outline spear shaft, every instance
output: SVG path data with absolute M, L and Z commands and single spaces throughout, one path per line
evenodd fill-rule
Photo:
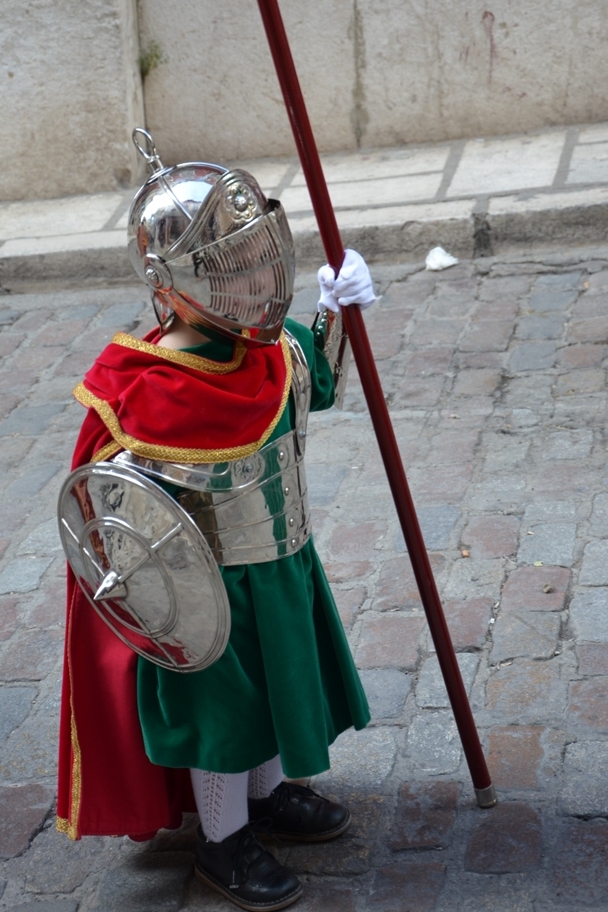
M 491 808 L 497 801 L 454 650 L 424 542 L 360 308 L 352 306 L 342 308 L 342 316 L 350 341 L 409 555 L 470 772 L 479 806 Z M 328 261 L 337 274 L 342 264 L 344 249 L 328 190 L 277 0 L 257 0 L 270 48 Z

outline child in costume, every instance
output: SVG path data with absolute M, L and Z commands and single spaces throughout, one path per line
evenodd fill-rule
M 159 828 L 180 826 L 182 811 L 197 809 L 201 822 L 197 843 L 196 873 L 204 882 L 242 908 L 271 910 L 285 907 L 302 895 L 301 884 L 257 839 L 255 825 L 262 820 L 271 834 L 294 840 L 322 841 L 338 837 L 351 823 L 348 809 L 282 777 L 308 778 L 329 768 L 328 746 L 348 727 L 363 728 L 369 720 L 367 704 L 311 534 L 303 462 L 307 411 L 331 407 L 344 379 L 344 345 L 339 304 L 367 306 L 375 300 L 368 270 L 360 255 L 349 250 L 337 279 L 329 266 L 320 270 L 320 314 L 313 331 L 285 318 L 293 293 L 293 245 L 282 205 L 265 197 L 252 175 L 200 162 L 164 168 L 148 133 L 138 131 L 148 146 L 137 146 L 151 166 L 151 176 L 135 197 L 129 220 L 129 254 L 137 272 L 150 287 L 160 326 L 141 341 L 120 332 L 101 354 L 74 394 L 88 410 L 76 447 L 72 469 L 85 474 L 67 491 L 77 499 L 91 547 L 79 549 L 105 577 L 95 593 L 69 551 L 68 608 L 60 742 L 58 828 L 76 839 L 89 834 L 151 838 Z M 151 478 L 193 518 L 218 566 L 232 624 L 221 654 L 202 670 L 174 670 L 194 652 L 193 644 L 156 659 L 157 644 L 116 632 L 116 626 L 132 609 L 136 585 L 111 569 L 102 543 L 108 522 L 96 519 L 94 497 L 86 493 L 86 474 L 111 462 Z

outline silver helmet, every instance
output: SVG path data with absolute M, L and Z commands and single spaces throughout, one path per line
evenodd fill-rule
M 295 267 L 292 237 L 283 208 L 277 200 L 267 200 L 255 179 L 245 171 L 227 169 L 215 164 L 196 162 L 163 167 L 150 133 L 138 127 L 133 133 L 133 141 L 151 169 L 151 175 L 135 196 L 129 213 L 128 248 L 131 261 L 140 278 L 150 286 L 157 315 L 163 326 L 174 312 L 187 323 L 202 332 L 209 326 L 256 343 L 271 344 L 278 339 L 292 298 Z

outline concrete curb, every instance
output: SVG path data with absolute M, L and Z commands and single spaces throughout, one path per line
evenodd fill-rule
M 558 244 L 566 243 L 570 245 L 601 244 L 608 241 L 608 201 L 593 205 L 579 206 L 563 209 L 536 211 L 532 210 L 518 215 L 497 213 L 491 216 L 489 220 L 491 241 L 494 252 L 501 252 L 515 245 L 528 248 L 532 244 Z
M 102 281 L 128 280 L 134 278 L 135 274 L 127 255 L 126 244 L 120 246 L 99 248 L 92 243 L 77 250 L 47 252 L 39 254 L 10 256 L 0 259 L 0 286 L 9 289 L 14 285 L 62 281 L 70 282 L 96 279 Z
M 515 211 L 481 212 L 458 218 L 432 218 L 375 224 L 362 222 L 342 229 L 343 245 L 360 250 L 370 262 L 398 257 L 404 261 L 421 261 L 432 247 L 439 244 L 458 257 L 489 256 L 511 250 L 554 244 L 600 244 L 608 242 L 608 200 L 603 193 L 597 192 L 602 201 L 596 204 L 549 207 L 545 197 L 541 207 Z M 82 238 L 82 248 L 0 257 L 0 286 L 10 290 L 11 286 L 52 281 L 70 282 L 98 280 L 104 282 L 127 281 L 135 277 L 124 245 L 96 247 L 94 234 Z M 298 230 L 297 224 L 294 229 L 296 260 L 300 270 L 315 268 L 325 257 L 318 231 L 307 228 Z

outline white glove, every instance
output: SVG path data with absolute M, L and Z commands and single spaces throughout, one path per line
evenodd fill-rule
M 343 263 L 339 273 L 335 276 L 333 268 L 327 264 L 320 268 L 317 276 L 320 287 L 320 298 L 317 305 L 319 313 L 329 309 L 338 314 L 340 306 L 346 306 L 354 303 L 364 309 L 372 305 L 376 299 L 373 289 L 373 285 L 369 270 L 362 256 L 354 250 L 346 249 Z

